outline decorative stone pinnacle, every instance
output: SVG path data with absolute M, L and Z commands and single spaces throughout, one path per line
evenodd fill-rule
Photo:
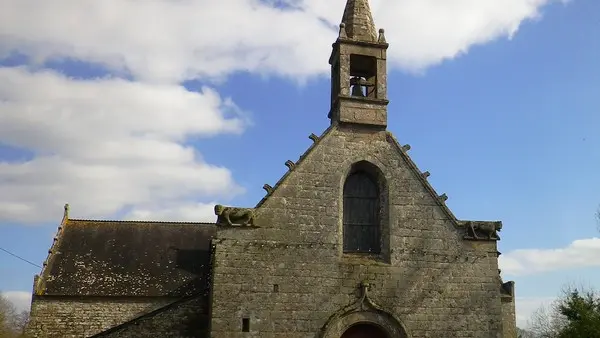
M 339 38 L 345 39 L 348 38 L 346 31 L 345 25 L 346 24 L 342 22 L 339 26 Z
M 380 30 L 379 28 L 379 32 L 378 41 L 380 43 L 386 43 L 385 32 L 385 31 L 382 27 Z

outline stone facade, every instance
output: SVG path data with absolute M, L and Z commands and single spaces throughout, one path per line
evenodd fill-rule
M 315 337 L 330 321 L 332 315 L 357 300 L 360 282 L 369 281 L 371 299 L 380 307 L 375 312 L 367 310 L 357 318 L 381 311 L 396 319 L 392 324 L 382 321 L 379 325 L 395 325 L 404 328 L 406 337 L 502 337 L 503 317 L 498 271 L 496 242 L 470 242 L 463 239 L 464 231 L 440 200 L 432 195 L 430 189 L 405 152 L 387 131 L 365 130 L 334 126 L 324 134 L 318 142 L 257 208 L 257 229 L 219 228 L 216 235 L 212 325 L 213 337 L 249 337 L 241 331 L 243 317 L 250 319 L 250 337 Z M 382 223 L 382 251 L 380 255 L 368 256 L 342 253 L 342 192 L 344 182 L 352 165 L 363 161 L 370 163 L 385 187 L 383 199 L 389 204 Z
M 502 282 L 498 268 L 498 232 L 503 227 L 501 222 L 458 220 L 446 206 L 446 194 L 439 195 L 427 181 L 429 173 L 420 171 L 408 155 L 409 146 L 401 146 L 387 129 L 387 44 L 383 30 L 376 32 L 367 0 L 348 0 L 330 61 L 332 69 L 331 126 L 319 137 L 311 133 L 312 146 L 296 162 L 286 161 L 289 171 L 272 187 L 265 184 L 266 196 L 252 209 L 215 206 L 216 224 L 71 220 L 68 216 L 68 208 L 42 273 L 35 282 L 29 333 L 36 337 L 159 337 L 264 338 L 516 338 L 514 282 Z

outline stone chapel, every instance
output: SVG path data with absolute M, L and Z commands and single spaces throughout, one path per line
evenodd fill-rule
M 124 221 L 70 219 L 68 205 L 40 274 L 35 277 L 28 334 L 33 337 L 191 337 L 234 338 L 238 337 L 283 338 L 516 338 L 514 282 L 503 282 L 499 272 L 497 243 L 502 222 L 458 220 L 445 204 L 446 194 L 438 195 L 428 181 L 429 172 L 421 172 L 408 155 L 409 145 L 401 145 L 387 129 L 387 92 L 386 53 L 388 46 L 383 29 L 376 31 L 367 0 L 347 0 L 338 36 L 331 54 L 331 104 L 328 116 L 332 124 L 319 136 L 311 134 L 312 144 L 298 160 L 285 162 L 289 170 L 274 186 L 265 185 L 266 196 L 252 209 L 215 206 L 215 223 Z

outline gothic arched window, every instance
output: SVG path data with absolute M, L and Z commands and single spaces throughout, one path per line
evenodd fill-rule
M 344 252 L 369 253 L 379 254 L 381 250 L 380 231 L 380 194 L 378 185 L 369 174 L 363 171 L 357 171 L 348 176 L 344 185 L 343 196 L 343 246 Z

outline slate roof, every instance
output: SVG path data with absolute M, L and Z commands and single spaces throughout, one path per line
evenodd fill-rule
M 181 297 L 190 296 L 204 290 L 208 284 L 207 277 L 210 272 L 210 241 L 215 233 L 215 224 L 197 223 L 115 221 L 68 219 L 66 213 L 40 277 L 36 279 L 35 295 L 86 296 L 143 296 L 154 297 L 158 296 Z

